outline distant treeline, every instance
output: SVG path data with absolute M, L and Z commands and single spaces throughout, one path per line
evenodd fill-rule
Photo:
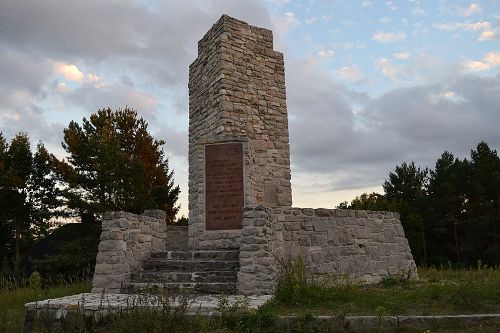
M 470 155 L 470 159 L 459 159 L 446 150 L 436 162 L 433 170 L 418 168 L 414 162 L 401 164 L 395 168 L 383 185 L 385 194 L 364 194 L 354 199 L 351 203 L 343 202 L 336 208 L 398 211 L 415 260 L 419 265 L 446 265 L 450 262 L 459 266 L 474 266 L 478 264 L 500 265 L 500 160 L 496 151 L 491 149 L 486 142 L 480 142 Z

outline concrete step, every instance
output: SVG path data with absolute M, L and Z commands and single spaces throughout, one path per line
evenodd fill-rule
M 173 272 L 154 272 L 148 271 L 142 272 L 140 276 L 137 278 L 137 282 L 159 283 L 186 282 L 192 282 L 190 283 L 199 282 L 226 283 L 231 282 L 236 284 L 237 278 L 237 271 L 231 270 L 229 271 L 212 271 L 190 272 L 177 271 Z
M 159 293 L 164 291 L 175 294 L 183 292 L 202 294 L 218 294 L 222 293 L 227 294 L 235 294 L 237 291 L 236 283 L 160 283 L 154 283 L 132 282 L 130 283 L 123 284 L 122 289 L 122 293 L 139 293 L 144 292 Z
M 188 272 L 211 271 L 218 271 L 237 270 L 239 267 L 239 261 L 205 260 L 193 260 L 173 259 L 153 258 L 143 261 L 143 272 L 168 272 L 179 271 Z
M 173 250 L 167 251 L 157 252 L 151 253 L 150 259 L 181 259 L 194 260 L 192 259 L 201 260 L 208 260 L 231 261 L 239 261 L 239 250 L 225 250 L 221 251 L 211 250 Z

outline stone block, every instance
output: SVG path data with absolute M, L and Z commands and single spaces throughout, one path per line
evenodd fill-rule
M 297 222 L 288 222 L 284 224 L 284 229 L 287 231 L 297 231 L 301 229 L 301 225 L 298 220 Z
M 114 252 L 125 251 L 126 249 L 126 244 L 124 241 L 116 240 L 101 240 L 98 248 L 100 253 L 101 252 L 109 252 L 113 251 Z
M 329 209 L 319 208 L 320 209 L 315 209 L 315 215 L 318 217 L 329 217 L 333 215 L 334 211 Z
M 308 247 L 311 246 L 311 240 L 309 236 L 310 235 L 302 235 L 298 237 L 299 245 L 302 246 Z
M 314 219 L 312 222 L 313 228 L 315 232 L 322 232 L 326 231 L 326 229 L 325 222 L 321 220 L 317 219 Z

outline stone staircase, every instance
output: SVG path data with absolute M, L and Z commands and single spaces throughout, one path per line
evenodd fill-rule
M 165 251 L 151 253 L 151 257 L 143 262 L 141 271 L 137 276 L 133 276 L 131 283 L 125 283 L 122 287 L 122 292 L 127 293 L 165 291 L 175 294 L 185 291 L 189 293 L 206 294 L 235 294 L 237 290 L 237 273 L 239 269 L 239 250 L 192 250 L 187 248 L 187 226 L 167 226 L 167 245 Z

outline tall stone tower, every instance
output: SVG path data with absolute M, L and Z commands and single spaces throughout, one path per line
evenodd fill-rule
M 288 123 L 286 103 L 284 64 L 283 55 L 273 50 L 273 38 L 270 30 L 252 26 L 224 14 L 198 43 L 198 58 L 190 65 L 189 76 L 189 246 L 196 248 L 225 248 L 240 247 L 243 207 L 268 206 L 292 206 Z

